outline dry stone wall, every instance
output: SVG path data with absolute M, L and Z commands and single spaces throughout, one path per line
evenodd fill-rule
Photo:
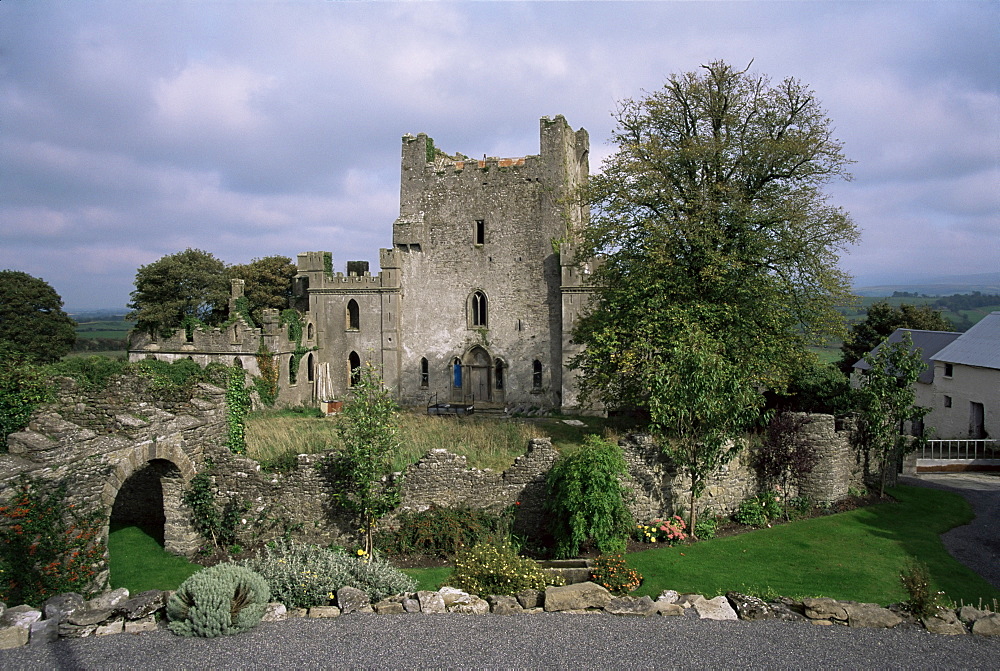
M 323 454 L 299 455 L 294 468 L 284 472 L 264 472 L 256 461 L 231 453 L 226 446 L 225 391 L 204 383 L 183 397 L 157 400 L 146 379 L 118 378 L 102 392 L 85 392 L 70 380 L 60 380 L 57 401 L 39 410 L 26 430 L 8 437 L 9 454 L 0 455 L 0 503 L 11 495 L 20 476 L 70 484 L 69 502 L 84 512 L 99 510 L 118 521 L 163 524 L 166 549 L 179 554 L 193 554 L 204 542 L 193 529 L 190 510 L 181 502 L 192 478 L 200 472 L 208 473 L 218 509 L 233 504 L 242 512 L 236 533 L 237 543 L 249 545 L 289 534 L 307 542 L 348 545 L 354 541 L 354 524 L 331 504 L 334 485 L 322 469 Z M 478 508 L 498 513 L 516 505 L 515 530 L 530 537 L 545 529 L 545 479 L 558 454 L 548 439 L 531 439 L 525 453 L 506 472 L 469 468 L 464 458 L 438 449 L 406 470 L 400 510 L 420 511 L 432 506 Z M 658 450 L 649 436 L 636 435 L 620 441 L 629 469 L 630 508 L 638 521 L 666 516 L 689 506 L 690 481 Z M 818 502 L 835 502 L 861 483 L 860 469 L 850 444 L 849 431 L 837 431 L 832 416 L 810 415 L 800 435 L 820 452 L 821 461 L 800 491 Z M 710 477 L 698 504 L 701 513 L 728 514 L 759 489 L 747 450 Z

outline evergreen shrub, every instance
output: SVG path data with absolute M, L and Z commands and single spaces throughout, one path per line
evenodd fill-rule
M 305 608 L 329 604 L 338 588 L 348 586 L 363 590 L 374 603 L 391 595 L 414 590 L 417 586 L 414 580 L 377 555 L 365 559 L 313 545 L 282 539 L 268 544 L 256 558 L 244 560 L 238 563 L 258 573 L 268 582 L 273 598 L 289 607 Z
M 511 546 L 504 544 L 480 544 L 473 547 L 463 549 L 455 556 L 453 573 L 449 579 L 448 584 L 474 594 L 485 595 L 512 595 L 528 589 L 544 590 L 548 585 L 563 585 L 564 578 L 551 574 L 540 567 L 536 561 L 518 555 Z
M 498 515 L 486 511 L 460 507 L 453 508 L 433 506 L 423 511 L 403 511 L 396 518 L 396 528 L 380 530 L 375 538 L 378 549 L 390 554 L 425 554 L 439 556 L 453 555 L 464 547 L 485 543 L 495 543 L 505 541 L 509 535 L 508 515 Z
M 169 599 L 167 605 L 170 631 L 183 636 L 214 637 L 233 634 L 248 630 L 259 623 L 271 598 L 267 583 L 261 576 L 247 568 L 231 564 L 220 564 L 203 570 L 187 578 Z
M 733 520 L 740 524 L 757 527 L 764 527 L 773 520 L 780 518 L 783 514 L 783 510 L 780 496 L 772 492 L 765 492 L 742 502 L 737 510 L 733 515 Z

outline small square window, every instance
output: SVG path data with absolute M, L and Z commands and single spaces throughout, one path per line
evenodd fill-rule
M 943 398 L 944 406 L 946 408 L 951 408 L 952 406 L 952 397 L 947 395 L 946 394 Z
M 953 378 L 953 364 L 947 362 L 944 367 L 944 377 L 949 378 Z

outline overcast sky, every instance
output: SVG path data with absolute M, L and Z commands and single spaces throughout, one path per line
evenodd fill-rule
M 281 2 L 179 2 L 3 0 L 0 4 L 0 268 L 24 271 L 52 283 L 70 309 L 125 306 L 137 267 L 191 246 L 208 251 L 230 264 L 311 250 L 332 251 L 338 271 L 349 260 L 369 259 L 376 270 L 379 248 L 391 246 L 391 225 L 398 213 L 400 136 L 425 131 L 446 152 L 510 157 L 538 153 L 538 118 L 558 114 L 591 133 L 593 172 L 607 152 L 616 101 L 661 87 L 668 76 L 720 58 L 779 80 L 795 76 L 815 90 L 854 164 L 854 181 L 831 186 L 831 200 L 851 212 L 864 237 L 841 264 L 864 284 L 915 277 L 1000 271 L 1000 5 L 996 2 L 709 2 L 379 3 L 312 0 Z

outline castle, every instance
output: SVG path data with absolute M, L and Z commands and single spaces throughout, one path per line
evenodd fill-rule
M 402 405 L 448 404 L 486 409 L 580 412 L 575 375 L 567 364 L 581 350 L 570 339 L 571 328 L 589 299 L 588 266 L 573 259 L 572 232 L 585 221 L 588 211 L 570 196 L 589 177 L 589 137 L 585 129 L 573 130 L 562 116 L 540 120 L 540 153 L 531 157 L 474 159 L 444 154 L 426 134 L 402 136 L 400 215 L 393 224 L 392 248 L 380 250 L 380 272 L 372 276 L 365 262 L 347 262 L 346 273 L 335 272 L 331 252 L 299 253 L 292 305 L 305 316 L 300 325 L 282 324 L 277 311 L 267 311 L 259 328 L 238 317 L 224 328 L 181 329 L 168 338 L 135 333 L 129 360 L 190 358 L 203 365 L 213 361 L 240 366 L 257 376 L 262 375 L 260 351 L 270 351 L 277 370 L 280 405 L 327 403 L 345 399 L 366 361 L 374 365 Z M 242 281 L 233 280 L 233 307 L 242 296 Z

